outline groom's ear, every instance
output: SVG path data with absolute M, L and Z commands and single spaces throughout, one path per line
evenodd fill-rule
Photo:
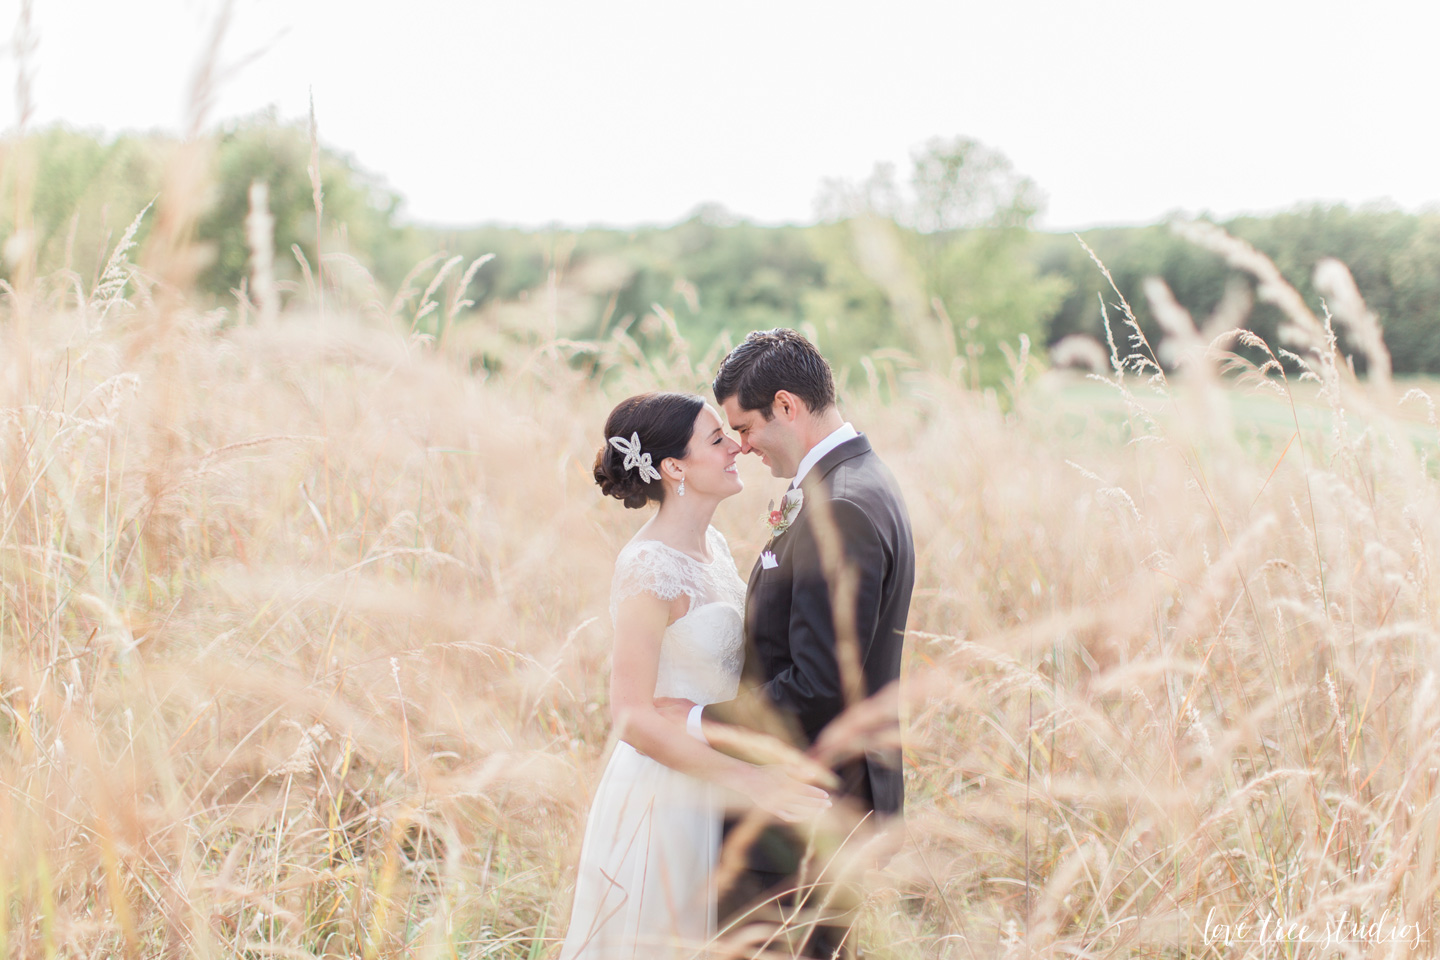
M 775 394 L 772 406 L 772 412 L 778 417 L 792 423 L 802 415 L 808 412 L 808 408 L 798 396 L 786 390 L 778 390 Z

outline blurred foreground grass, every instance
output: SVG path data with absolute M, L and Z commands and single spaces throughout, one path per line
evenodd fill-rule
M 21 278 L 0 308 L 0 953 L 16 956 L 555 956 L 582 822 L 608 746 L 606 597 L 614 554 L 644 518 L 600 497 L 589 475 L 605 412 L 623 395 L 657 387 L 702 390 L 710 372 L 683 349 L 647 358 L 622 331 L 597 344 L 545 337 L 547 303 L 512 304 L 535 334 L 513 341 L 503 374 L 472 370 L 474 331 L 447 325 L 463 303 L 465 264 L 434 264 L 389 304 L 355 266 L 335 257 L 281 307 L 261 274 L 235 313 L 194 311 L 184 294 L 194 269 L 180 215 L 165 208 L 140 270 L 119 252 L 94 291 L 72 277 Z M 919 573 L 906 668 L 908 821 L 905 848 L 871 883 L 861 941 L 877 957 L 1314 955 L 1320 944 L 1214 943 L 1214 924 L 1282 919 L 1319 929 L 1342 913 L 1424 926 L 1416 953 L 1430 951 L 1440 824 L 1433 545 L 1440 541 L 1440 497 L 1428 466 L 1438 436 L 1427 398 L 1379 380 L 1362 388 L 1334 356 L 1327 324 L 1296 314 L 1296 351 L 1317 381 L 1297 385 L 1202 344 L 1176 313 L 1175 339 L 1194 348 L 1173 384 L 1119 322 L 1115 369 L 1086 382 L 1017 362 L 1006 394 L 970 392 L 953 362 L 891 364 L 896 388 L 846 398 L 845 409 L 899 476 L 915 522 Z M 742 565 L 755 557 L 774 480 L 747 463 L 747 489 L 717 517 Z M 438 341 L 412 332 L 431 310 L 447 318 Z M 1407 936 L 1344 949 L 1404 953 Z

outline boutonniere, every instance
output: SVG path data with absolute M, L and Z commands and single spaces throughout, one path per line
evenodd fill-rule
M 788 490 L 777 509 L 774 500 L 770 502 L 767 521 L 771 537 L 777 537 L 785 532 L 791 525 L 798 514 L 803 502 L 803 491 L 799 488 Z

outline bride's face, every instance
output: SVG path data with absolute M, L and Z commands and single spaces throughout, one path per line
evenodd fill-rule
M 739 444 L 725 434 L 720 416 L 714 408 L 707 404 L 697 416 L 685 459 L 678 464 L 683 471 L 687 496 L 694 494 L 722 499 L 740 492 L 743 486 L 736 467 L 736 460 L 740 450 Z

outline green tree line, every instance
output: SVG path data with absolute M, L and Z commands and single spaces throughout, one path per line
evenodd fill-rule
M 1408 213 L 1380 206 L 1357 209 L 1339 205 L 1311 205 L 1264 217 L 1245 216 L 1221 222 L 1222 227 L 1267 255 L 1320 315 L 1323 303 L 1312 282 L 1315 265 L 1330 256 L 1347 264 L 1363 297 L 1382 322 L 1384 339 L 1397 374 L 1440 374 L 1440 212 Z M 1163 223 L 1149 226 L 1087 230 L 1080 235 L 1106 265 L 1150 337 L 1159 337 L 1140 287 L 1146 276 L 1160 276 L 1199 322 L 1220 303 L 1228 284 L 1249 282 L 1230 272 L 1217 256 L 1186 242 Z M 1068 295 L 1047 322 L 1047 339 L 1052 342 L 1070 333 L 1101 334 L 1099 296 L 1113 302 L 1114 294 L 1085 251 L 1070 235 L 1041 235 L 1032 253 L 1043 274 L 1064 276 L 1072 284 Z M 1257 302 L 1245 325 L 1273 344 L 1280 317 L 1277 307 Z M 1338 330 L 1342 351 L 1348 350 L 1344 330 Z M 1355 355 L 1356 366 L 1363 368 L 1363 357 Z
M 319 149 L 324 212 L 318 234 L 309 168 L 312 146 L 308 129 L 263 114 L 234 123 L 215 134 L 211 196 L 196 231 L 210 254 L 200 280 L 204 294 L 233 308 L 242 292 L 249 261 L 245 224 L 251 182 L 268 185 L 277 278 L 298 296 L 302 271 L 322 253 L 352 256 L 386 292 L 427 279 L 411 269 L 436 252 L 467 259 L 494 254 L 463 293 L 472 304 L 447 331 L 438 312 L 415 320 L 419 334 L 471 336 L 482 365 L 505 363 L 504 343 L 544 338 L 589 341 L 624 335 L 643 350 L 672 349 L 677 330 L 697 356 L 719 349 L 753 329 L 785 324 L 815 335 L 848 378 L 876 377 L 912 362 L 949 363 L 977 385 L 1000 382 L 1027 339 L 1036 353 L 1072 333 L 1102 337 L 1100 301 L 1114 302 L 1115 294 L 1075 237 L 1035 230 L 1039 191 L 1000 154 L 966 138 L 936 139 L 917 152 L 906 184 L 883 166 L 863 184 L 828 184 L 817 206 L 820 222 L 807 226 L 759 226 L 707 205 L 675 225 L 634 229 L 446 229 L 406 223 L 400 194 L 342 152 Z M 1271 216 L 1234 218 L 1220 225 L 1268 255 L 1318 310 L 1310 273 L 1323 256 L 1344 260 L 1381 323 L 1397 374 L 1440 374 L 1440 213 L 1314 205 Z M 34 261 L 42 274 L 66 268 L 85 280 L 98 275 L 110 244 L 163 187 L 165 165 L 178 144 L 161 135 L 129 134 L 111 137 L 54 126 L 12 146 L 0 186 L 14 197 L 21 150 L 33 171 L 29 199 Z M 1158 340 L 1140 285 L 1146 277 L 1159 275 L 1200 321 L 1239 280 L 1212 254 L 1192 246 L 1163 224 L 1087 230 L 1080 236 L 1104 262 L 1148 333 Z M 1247 325 L 1272 340 L 1279 316 L 1271 306 L 1257 303 Z M 9 278 L 16 261 L 14 205 L 0 213 Z
M 29 222 L 17 225 L 15 202 L 0 207 L 0 234 L 12 241 L 21 226 L 25 244 L 9 244 L 0 268 L 9 280 L 22 256 L 30 253 L 41 276 L 69 270 L 88 284 L 102 271 L 108 252 L 130 223 L 158 197 L 179 142 L 161 134 L 128 133 L 111 136 L 56 125 L 8 145 L 0 171 L 0 197 L 15 198 L 27 209 Z M 215 135 L 211 153 L 210 190 L 196 232 L 208 255 L 199 279 L 203 291 L 225 304 L 246 275 L 249 259 L 245 228 L 250 184 L 256 180 L 267 184 L 274 229 L 277 279 L 286 284 L 300 280 L 302 256 L 310 265 L 318 262 L 316 222 L 310 176 L 311 141 L 305 128 L 264 114 L 235 122 Z M 322 148 L 319 169 L 327 224 L 324 251 L 354 254 L 383 285 L 393 287 L 428 249 L 431 238 L 399 221 L 400 195 L 345 154 Z M 142 248 L 151 226 L 150 219 L 142 219 L 135 239 Z

